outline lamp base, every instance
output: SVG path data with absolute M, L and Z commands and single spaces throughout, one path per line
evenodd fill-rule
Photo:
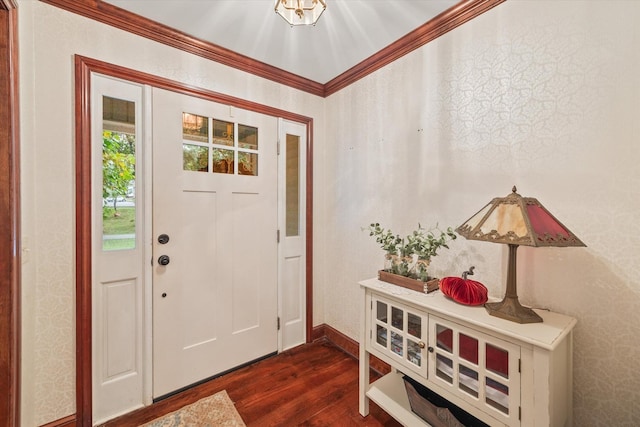
M 543 322 L 543 319 L 530 308 L 522 306 L 519 302 L 517 297 L 513 297 L 505 296 L 503 300 L 500 302 L 485 303 L 485 307 L 489 314 L 501 318 L 519 323 L 536 323 Z

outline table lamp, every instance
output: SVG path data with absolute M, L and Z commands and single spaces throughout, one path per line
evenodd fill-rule
M 469 219 L 456 229 L 459 234 L 470 240 L 477 240 L 508 244 L 509 250 L 506 293 L 502 301 L 485 303 L 485 307 L 489 314 L 519 323 L 531 323 L 542 322 L 542 318 L 530 308 L 522 306 L 518 301 L 516 281 L 516 253 L 519 245 L 539 247 L 547 246 L 554 247 L 587 246 L 563 225 L 535 198 L 521 197 L 514 186 L 511 194 L 502 198 L 495 198 Z

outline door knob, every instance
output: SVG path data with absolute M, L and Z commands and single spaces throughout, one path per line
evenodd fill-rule
M 158 236 L 158 241 L 160 244 L 164 244 L 168 243 L 170 239 L 168 235 L 166 234 L 162 234 Z
M 161 255 L 158 259 L 159 266 L 160 265 L 165 266 L 169 264 L 170 263 L 170 259 L 169 256 L 165 255 Z

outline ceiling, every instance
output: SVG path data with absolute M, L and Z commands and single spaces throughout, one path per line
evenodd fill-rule
M 274 10 L 275 0 L 102 0 L 113 5 L 206 41 L 321 84 L 326 83 L 427 22 L 442 12 L 456 4 L 460 0 L 326 0 L 327 8 L 316 25 L 291 27 Z

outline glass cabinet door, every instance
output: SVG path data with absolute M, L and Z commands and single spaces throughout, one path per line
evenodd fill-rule
M 433 358 L 430 362 L 429 373 L 429 380 L 446 389 L 483 410 L 490 413 L 501 422 L 510 425 L 519 425 L 518 412 L 520 397 L 520 375 L 519 370 L 520 348 L 510 343 L 433 316 L 429 316 L 429 351 Z
M 393 358 L 394 362 L 399 362 L 413 371 L 424 376 L 427 372 L 426 353 L 427 331 L 427 316 L 416 311 L 404 305 L 389 300 L 373 297 L 372 301 L 370 347 L 376 352 L 384 356 Z

